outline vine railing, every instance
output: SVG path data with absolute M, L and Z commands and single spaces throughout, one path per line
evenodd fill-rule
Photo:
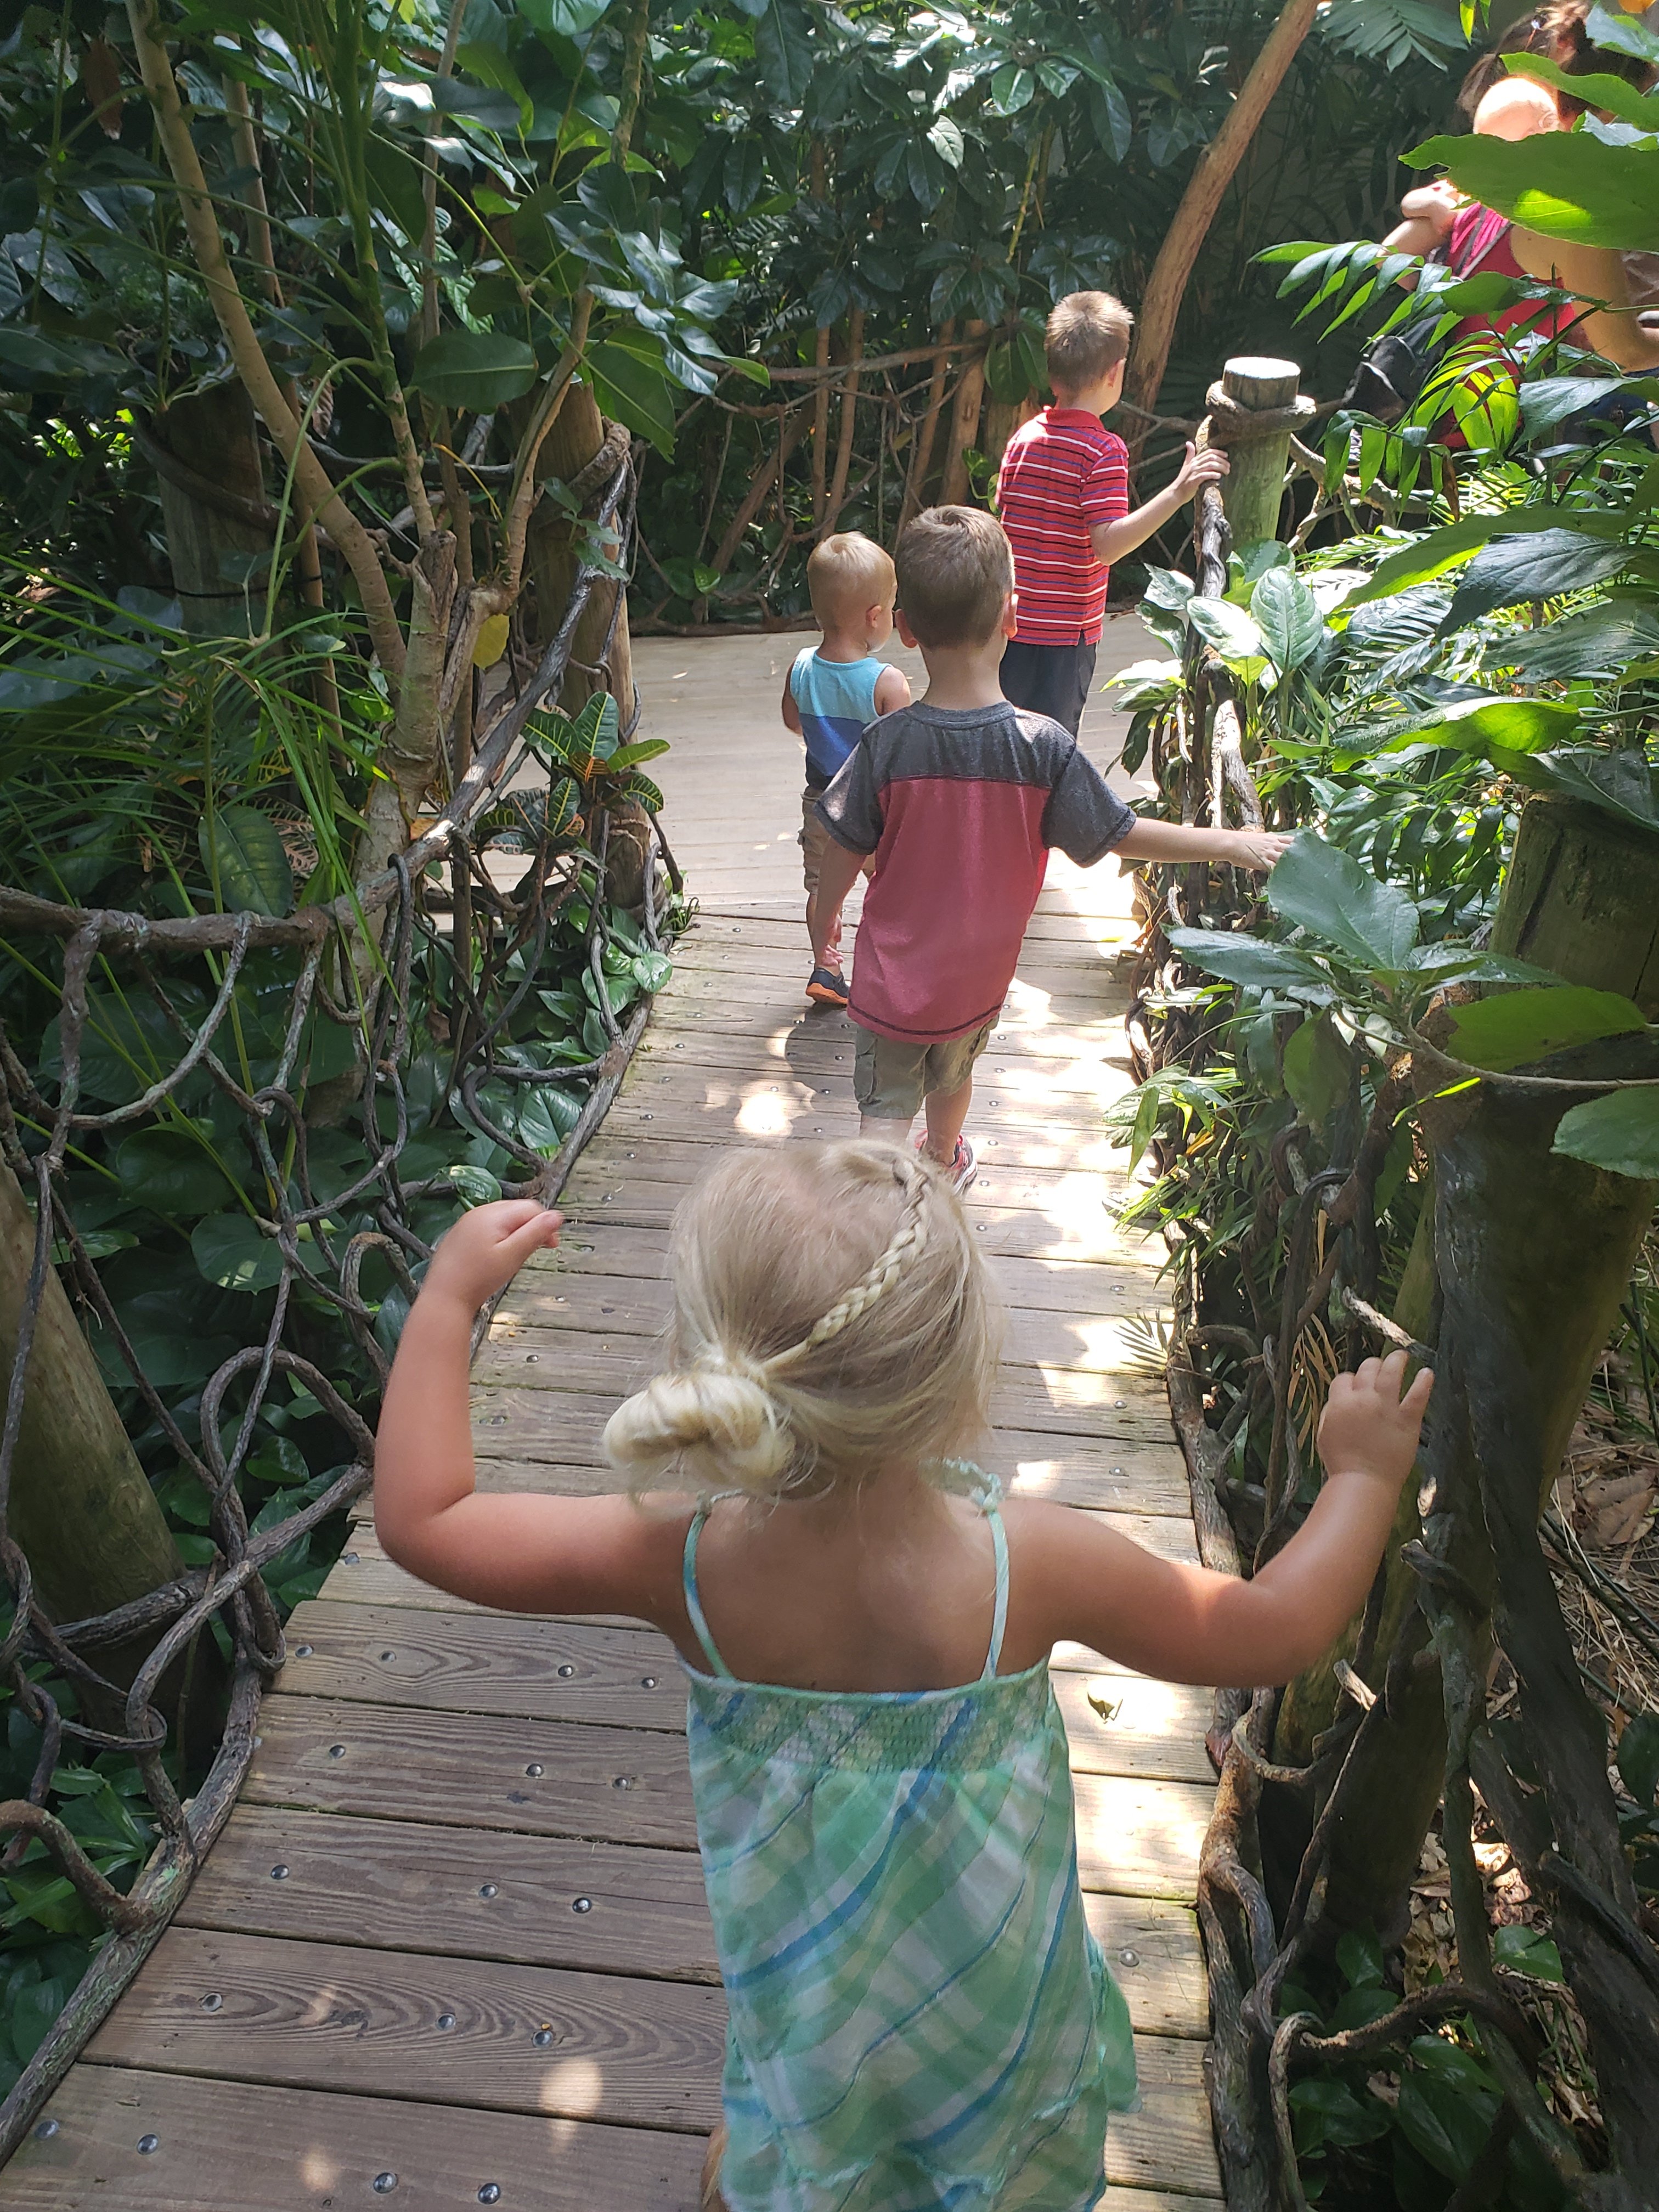
M 1488 1073 L 1449 1096 L 1461 1069 L 1425 1038 L 1392 1060 L 1340 1158 L 1313 1164 L 1314 1130 L 1299 1116 L 1275 1136 L 1249 1218 L 1229 1246 L 1248 1318 L 1205 1318 L 1197 1246 L 1171 1222 L 1178 1321 L 1167 1372 L 1204 1562 L 1219 1571 L 1252 1573 L 1285 1541 L 1298 1516 L 1310 1375 L 1394 1347 L 1436 1366 L 1414 1531 L 1396 1553 L 1408 1576 L 1404 1604 L 1395 1603 L 1385 1559 L 1350 1652 L 1333 1660 L 1337 1710 L 1304 1764 L 1274 1758 L 1279 1691 L 1219 1692 L 1209 1744 L 1220 1777 L 1197 1889 L 1214 2023 L 1206 2069 L 1231 2212 L 1305 2211 L 1291 2093 L 1308 2069 L 1375 2060 L 1448 2021 L 1472 2021 L 1502 2094 L 1490 2133 L 1450 2200 L 1456 2210 L 1502 2203 L 1511 2143 L 1523 2136 L 1571 2203 L 1632 2212 L 1652 2202 L 1659 2056 L 1659 1952 L 1643 1918 L 1609 1785 L 1606 1717 L 1592 1701 L 1565 1623 L 1538 1519 L 1563 1440 L 1532 1381 L 1571 1324 L 1546 1316 L 1534 1338 L 1516 1316 L 1516 1281 L 1550 1280 L 1559 1316 L 1593 1301 L 1588 1271 L 1639 1239 L 1650 1194 L 1550 1155 L 1554 1120 L 1606 1080 L 1602 1066 L 1553 1079 Z M 1339 1932 L 1333 1860 L 1345 1831 L 1379 1817 L 1379 1747 L 1427 1702 L 1443 1729 L 1443 1773 L 1436 1772 L 1457 1951 L 1457 1978 L 1404 1995 L 1380 2016 L 1331 2033 L 1285 1991 L 1328 1966 Z M 1609 2160 L 1594 2169 L 1536 2085 L 1553 1998 L 1495 1959 L 1475 1840 L 1479 1803 L 1550 1920 L 1588 2033 Z M 1210 981 L 1181 962 L 1166 930 L 1248 926 L 1260 909 L 1228 871 L 1151 870 L 1127 1030 L 1137 1082 L 1177 1061 L 1201 1072 L 1216 1044 L 1192 987 Z M 1153 762 L 1167 803 L 1188 821 L 1261 823 L 1263 811 L 1244 752 L 1233 679 L 1212 648 L 1189 641 L 1181 697 L 1155 731 Z M 1419 1334 L 1380 1312 L 1377 1185 L 1401 1115 L 1415 1109 L 1432 1172 L 1430 1217 L 1438 1286 Z M 1220 495 L 1208 489 L 1194 520 L 1198 592 L 1225 590 L 1229 539 Z M 1269 1437 L 1262 1486 L 1243 1486 L 1230 1469 L 1236 1436 Z M 1512 1721 L 1494 1721 L 1488 1687 L 1500 1656 L 1517 1685 Z M 1530 1191 L 1522 1224 L 1491 1226 L 1504 1183 Z M 1659 1658 L 1659 1625 L 1626 1602 L 1620 1623 Z M 1153 1140 L 1160 1175 L 1178 1163 L 1185 1137 Z M 1306 1842 L 1287 1866 L 1280 1840 L 1288 1831 Z
M 40 1735 L 40 1753 L 24 1798 L 0 1805 L 7 1869 L 30 1844 L 40 1844 L 109 1936 L 0 2108 L 2 2161 L 160 1938 L 231 1809 L 252 1759 L 262 1690 L 284 1662 L 283 1633 L 264 1572 L 289 1547 L 364 1492 L 373 1478 L 374 1438 L 367 1421 L 296 1341 L 302 1300 L 311 1341 L 319 1325 L 345 1331 L 381 1382 L 391 1363 L 362 1273 L 374 1255 L 406 1298 L 431 1248 L 416 1218 L 422 1200 L 456 1193 L 449 1176 L 403 1172 L 411 1119 L 404 1079 L 415 1023 L 443 997 L 451 1023 L 450 1098 L 525 1171 L 513 1192 L 552 1206 L 618 1087 L 650 1010 L 648 989 L 623 1024 L 613 1012 L 603 964 L 617 938 L 605 894 L 613 818 L 601 807 L 574 844 L 544 800 L 514 811 L 536 834 L 517 886 L 503 891 L 484 863 L 507 785 L 538 755 L 525 735 L 532 714 L 556 702 L 570 671 L 577 624 L 604 571 L 581 564 L 562 618 L 526 683 L 486 713 L 471 764 L 433 826 L 347 896 L 277 918 L 246 911 L 173 917 L 65 906 L 0 887 L 0 927 L 9 939 L 44 938 L 62 945 L 57 1084 L 50 1097 L 1 1029 L 0 1151 L 34 1204 L 33 1241 L 0 1440 L 0 1557 L 12 1608 L 0 1645 L 0 1675 Z M 279 1257 L 262 1337 L 220 1363 L 201 1393 L 198 1438 L 187 1434 L 125 1330 L 62 1191 L 66 1159 L 112 1133 L 155 1122 L 204 1077 L 242 1127 L 267 1202 L 257 1226 Z M 55 1258 L 125 1369 L 143 1412 L 205 1497 L 213 1559 L 95 1619 L 51 1619 L 8 1521 L 30 1367 Z M 309 1394 L 343 1437 L 348 1466 L 303 1508 L 256 1532 L 238 1486 L 268 1393 L 285 1376 Z M 159 1840 L 129 1892 L 114 1886 L 46 1802 L 66 1744 L 136 1759 Z M 164 1012 L 177 1048 L 171 1066 L 130 1103 L 98 1112 L 81 1106 L 90 984 L 95 975 L 132 977 Z M 539 1069 L 510 1049 L 509 1024 L 538 982 L 551 929 L 573 902 L 587 908 L 581 955 L 596 976 L 604 1050 Z M 344 1034 L 363 1138 L 361 1165 L 322 1193 L 308 1164 L 306 1066 L 324 1029 Z M 223 1734 L 204 1778 L 188 1798 L 163 1695 L 217 1621 L 228 1636 L 229 1685 Z M 231 1066 L 239 986 L 262 953 L 293 962 L 281 1049 L 270 1080 L 249 1088 Z M 578 1118 L 551 1158 L 492 1114 L 484 1085 L 532 1086 L 555 1080 L 589 1086 Z M 659 954 L 666 927 L 659 871 L 677 899 L 683 884 L 653 814 L 647 830 L 636 935 Z M 607 442 L 608 480 L 591 486 L 599 525 L 632 536 L 635 459 L 627 440 Z M 177 978 L 193 963 L 207 971 L 206 1014 L 192 1022 Z M 625 601 L 618 590 L 592 679 L 605 683 Z M 429 899 L 429 871 L 450 864 L 449 928 Z M 106 1653 L 149 1645 L 135 1671 L 108 1672 Z M 75 1718 L 40 1676 L 46 1671 L 74 1689 Z M 638 718 L 634 700 L 619 735 L 625 741 Z M 343 1234 L 347 1212 L 368 1219 Z

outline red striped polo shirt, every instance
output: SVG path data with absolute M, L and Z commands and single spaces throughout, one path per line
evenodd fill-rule
M 1014 551 L 1019 640 L 1023 642 L 1053 645 L 1096 642 L 1100 637 L 1109 570 L 1096 558 L 1089 536 L 1091 526 L 1122 518 L 1128 512 L 1127 450 L 1123 441 L 1084 410 L 1052 405 L 1013 434 L 1004 453 L 998 482 L 998 512 Z

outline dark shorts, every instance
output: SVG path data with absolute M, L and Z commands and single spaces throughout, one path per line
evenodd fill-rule
M 1097 649 L 1096 644 L 1046 645 L 1014 641 L 1007 644 L 1000 670 L 1003 694 L 1014 706 L 1047 715 L 1076 736 L 1091 684 Z

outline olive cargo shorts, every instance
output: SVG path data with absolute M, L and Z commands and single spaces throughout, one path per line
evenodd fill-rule
M 854 1085 L 856 1103 L 864 1115 L 885 1120 L 909 1121 L 929 1095 L 952 1095 L 969 1080 L 975 1060 L 984 1050 L 995 1024 L 992 1022 L 971 1035 L 930 1045 L 887 1038 L 860 1027 L 857 1032 Z

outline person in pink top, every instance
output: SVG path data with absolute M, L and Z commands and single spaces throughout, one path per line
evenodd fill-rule
M 925 696 L 868 724 L 817 805 L 827 838 L 821 862 L 813 957 L 821 963 L 829 923 L 871 855 L 876 864 L 855 945 L 848 1012 L 858 1030 L 854 1084 L 862 1136 L 906 1145 L 918 1109 L 926 1111 L 922 1146 L 964 1189 L 975 1174 L 975 1151 L 963 1132 L 972 1094 L 972 1069 L 1000 1015 L 1053 847 L 1087 866 L 1107 855 L 1181 862 L 1213 860 L 1257 871 L 1270 870 L 1291 841 L 1277 832 L 1200 828 L 1139 818 L 1111 792 L 1073 734 L 1052 718 L 1013 708 L 1002 693 L 998 672 L 1014 627 L 1013 565 L 1007 538 L 994 519 L 980 510 L 947 506 L 922 512 L 903 529 L 896 550 L 901 637 L 921 649 L 929 676 Z
M 1227 474 L 1225 453 L 1188 446 L 1183 464 L 1170 486 L 1131 512 L 1127 447 L 1099 419 L 1121 400 L 1133 315 L 1119 301 L 1103 292 L 1078 292 L 1060 300 L 1047 321 L 1045 356 L 1054 402 L 1011 438 L 1000 465 L 996 508 L 1013 550 L 1018 624 L 1001 666 L 1003 693 L 1012 703 L 1051 717 L 1076 736 L 1089 692 L 1105 606 L 1110 565 L 1135 550 L 1206 483 Z

